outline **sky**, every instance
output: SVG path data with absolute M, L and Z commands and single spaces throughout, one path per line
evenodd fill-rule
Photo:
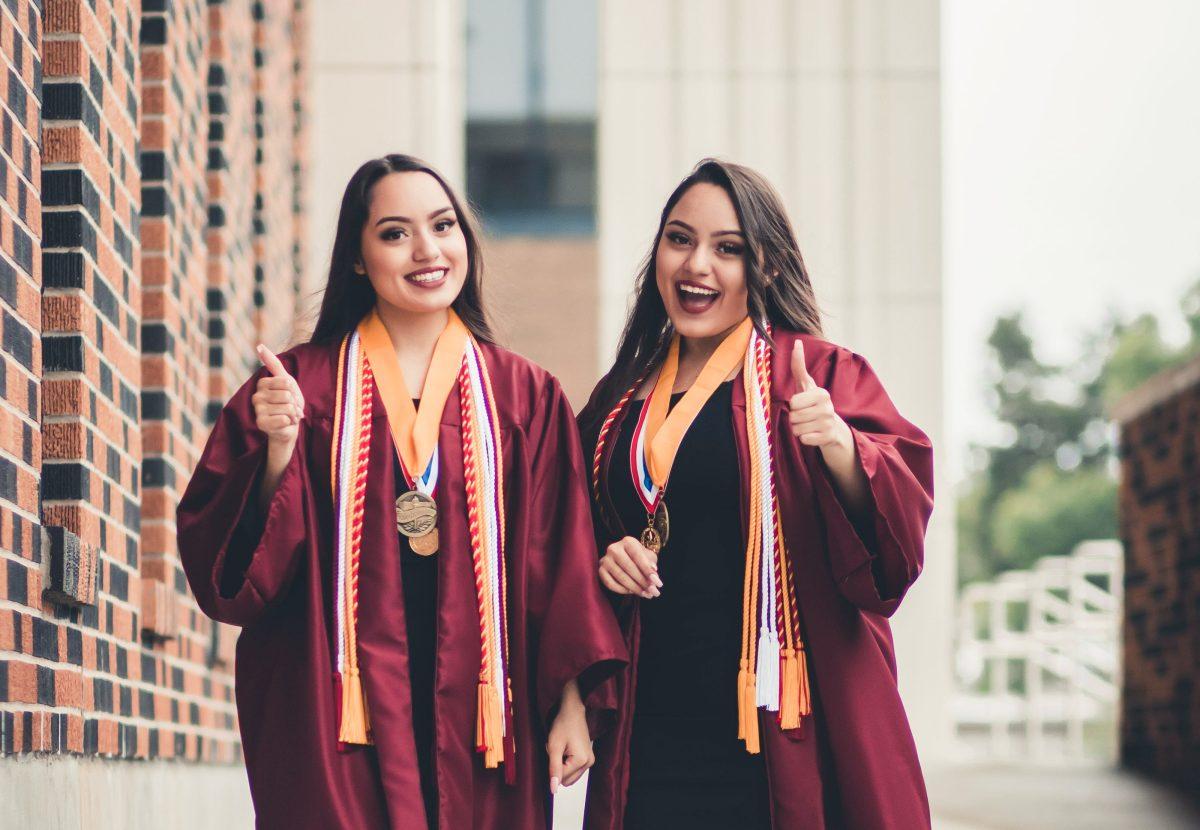
M 985 340 L 996 315 L 1023 307 L 1041 357 L 1062 363 L 1077 357 L 1082 335 L 1113 307 L 1128 312 L 1153 311 L 1173 322 L 1166 335 L 1181 343 L 1185 333 L 1177 312 L 1179 294 L 1200 275 L 1200 3 L 1195 0 L 1003 0 L 942 0 L 944 240 L 948 403 L 952 477 L 962 477 L 967 443 L 996 435 L 985 401 Z

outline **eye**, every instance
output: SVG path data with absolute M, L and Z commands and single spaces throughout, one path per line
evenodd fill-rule
M 406 233 L 404 229 L 398 226 L 394 226 L 386 229 L 381 233 L 380 238 L 386 241 L 395 241 L 402 238 Z
M 686 245 L 691 241 L 687 235 L 677 231 L 668 231 L 665 236 L 672 243 L 678 245 Z
M 742 244 L 734 242 L 724 242 L 719 244 L 717 249 L 720 253 L 732 256 L 741 256 L 744 251 L 744 247 Z
M 437 221 L 434 226 L 435 232 L 442 233 L 448 231 L 457 224 L 456 220 L 452 218 L 444 218 Z

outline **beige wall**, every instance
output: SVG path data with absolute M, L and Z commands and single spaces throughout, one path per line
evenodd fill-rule
M 464 184 L 465 88 L 465 0 L 446 0 L 434 3 L 417 0 L 355 0 L 351 2 L 319 1 L 313 4 L 311 94 L 313 112 L 309 187 L 311 244 L 308 248 L 307 291 L 315 291 L 324 286 L 342 192 L 350 176 L 363 161 L 394 151 L 415 155 L 435 165 L 456 187 Z

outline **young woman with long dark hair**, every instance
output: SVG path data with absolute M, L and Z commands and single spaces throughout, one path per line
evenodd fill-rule
M 654 245 L 637 279 L 634 302 L 612 367 L 579 417 L 585 451 L 591 454 L 595 516 L 602 553 L 598 578 L 616 599 L 631 655 L 630 667 L 620 676 L 618 726 L 598 741 L 589 786 L 587 828 L 844 828 L 912 830 L 930 825 L 922 774 L 896 684 L 894 653 L 887 619 L 921 570 L 925 527 L 932 508 L 932 450 L 926 435 L 899 415 L 865 359 L 822 338 L 819 311 L 793 231 L 780 199 L 767 181 L 749 168 L 709 158 L 680 183 L 663 207 Z
M 547 826 L 553 791 L 578 779 L 592 762 L 587 718 L 612 712 L 612 685 L 601 682 L 624 663 L 626 652 L 612 610 L 595 580 L 588 490 L 573 416 L 554 377 L 495 343 L 482 298 L 482 264 L 477 230 L 465 205 L 435 170 L 411 156 L 391 155 L 365 163 L 351 178 L 342 201 L 327 287 L 312 340 L 276 356 L 259 345 L 263 367 L 224 406 L 177 512 L 182 562 L 200 607 L 214 619 L 243 627 L 237 649 L 236 694 L 246 763 L 258 824 L 263 827 L 346 828 L 539 828 Z

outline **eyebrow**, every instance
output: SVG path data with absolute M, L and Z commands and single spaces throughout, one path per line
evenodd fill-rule
M 673 225 L 677 225 L 694 234 L 698 234 L 695 229 L 681 220 L 676 219 L 668 222 L 668 226 Z M 744 234 L 738 230 L 722 230 L 714 233 L 713 236 L 730 235 L 734 235 L 744 238 Z
M 411 224 L 413 220 L 407 217 L 401 216 L 386 216 L 380 218 L 375 224 L 377 226 L 386 222 L 393 221 Z M 434 211 L 428 215 L 427 219 L 431 220 L 448 211 L 453 209 L 449 205 Z

